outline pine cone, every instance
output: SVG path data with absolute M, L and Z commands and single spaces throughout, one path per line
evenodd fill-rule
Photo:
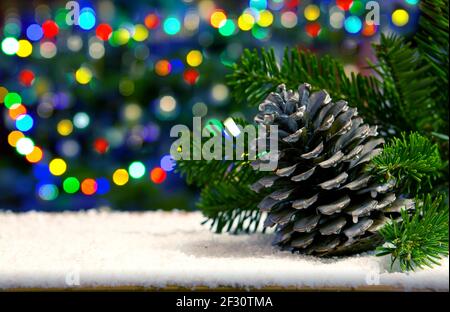
M 296 92 L 291 90 L 287 91 L 284 85 L 279 86 L 276 92 L 271 93 L 260 106 L 255 121 L 260 125 L 278 125 L 279 152 L 277 169 L 261 179 L 252 186 L 253 191 L 260 192 L 267 187 L 272 192 L 257 205 L 261 211 L 268 213 L 265 226 L 276 226 L 276 236 L 274 244 L 288 250 L 320 256 L 330 256 L 354 253 L 372 249 L 381 243 L 381 237 L 376 233 L 394 213 L 396 218 L 401 209 L 412 204 L 412 201 L 397 198 L 393 191 L 395 181 L 390 181 L 384 184 L 377 184 L 365 167 L 368 162 L 382 151 L 383 139 L 378 137 L 377 127 L 365 124 L 355 108 L 350 108 L 345 100 L 334 103 L 326 91 L 321 91 L 310 94 L 311 86 L 303 83 Z M 265 160 L 259 159 L 252 164 L 256 167 Z

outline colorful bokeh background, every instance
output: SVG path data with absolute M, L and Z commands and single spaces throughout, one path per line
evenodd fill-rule
M 366 22 L 367 0 L 335 0 L 313 1 L 287 0 L 214 1 L 210 0 L 120 1 L 79 1 L 80 15 L 67 17 L 66 1 L 2 1 L 0 6 L 0 209 L 16 211 L 41 210 L 51 211 L 76 210 L 102 207 L 123 210 L 173 209 L 194 209 L 196 194 L 174 170 L 175 165 L 168 152 L 174 139 L 169 136 L 170 128 L 176 124 L 192 125 L 192 116 L 201 116 L 204 125 L 209 123 L 222 127 L 221 121 L 231 116 L 248 118 L 255 111 L 240 104 L 231 97 L 225 81 L 231 65 L 237 61 L 245 48 L 271 47 L 281 56 L 285 47 L 296 47 L 320 54 L 330 54 L 343 60 L 347 73 L 367 71 L 366 60 L 371 58 L 371 44 L 379 39 L 380 33 L 396 33 L 403 36 L 411 35 L 417 27 L 419 0 L 380 1 L 380 26 Z

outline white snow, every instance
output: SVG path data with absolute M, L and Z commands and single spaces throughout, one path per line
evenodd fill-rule
M 291 289 L 367 289 L 426 290 L 449 291 L 449 259 L 444 259 L 441 266 L 409 273 L 400 273 L 397 267 L 391 270 L 389 257 L 376 257 L 370 253 L 346 258 L 324 259 L 282 252 L 271 246 L 272 234 L 232 235 L 211 233 L 208 227 L 200 224 L 203 219 L 200 213 L 172 212 L 156 212 L 134 213 L 99 211 L 93 210 L 88 212 L 42 213 L 33 212 L 21 214 L 0 213 L 0 288 L 48 288 L 135 287 L 150 287 L 154 288 L 175 286 L 180 287 L 236 287 L 249 289 L 283 287 Z

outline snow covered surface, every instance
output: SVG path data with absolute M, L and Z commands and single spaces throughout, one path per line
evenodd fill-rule
M 130 213 L 99 211 L 91 211 L 79 213 L 68 212 L 55 214 L 34 212 L 22 214 L 0 213 L 0 288 L 42 288 L 143 287 L 157 288 L 172 287 L 235 287 L 248 289 L 286 287 L 290 289 L 333 289 L 426 290 L 449 291 L 449 260 L 444 258 L 441 266 L 412 273 L 401 273 L 395 268 L 391 272 L 389 258 L 365 254 L 347 258 L 321 259 L 277 251 L 270 243 L 272 238 L 270 234 L 238 235 L 240 236 L 212 234 L 207 227 L 200 224 L 203 218 L 199 213 L 161 212 Z

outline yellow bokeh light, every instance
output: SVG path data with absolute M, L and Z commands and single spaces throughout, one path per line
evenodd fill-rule
M 128 43 L 130 39 L 130 35 L 129 31 L 125 28 L 119 28 L 112 37 L 117 45 L 124 45 Z
M 25 136 L 22 132 L 18 131 L 12 131 L 8 136 L 8 142 L 12 147 L 16 147 L 17 141 L 20 139 L 25 137 Z
M 238 27 L 243 31 L 249 31 L 253 27 L 255 23 L 255 19 L 254 18 L 251 14 L 247 13 L 243 13 L 238 19 Z
M 259 26 L 264 27 L 269 27 L 273 22 L 273 15 L 270 11 L 266 10 L 264 10 L 260 12 L 260 14 L 258 22 L 257 22 Z
M 139 24 L 135 26 L 135 31 L 132 37 L 134 40 L 140 42 L 146 40 L 148 37 L 148 31 L 146 27 L 143 25 Z
M 71 121 L 66 119 L 65 120 L 61 120 L 57 125 L 57 130 L 59 134 L 63 136 L 67 136 L 71 134 L 73 130 L 73 125 Z
M 317 20 L 320 16 L 320 8 L 316 5 L 311 4 L 311 5 L 306 6 L 304 13 L 305 18 L 309 21 L 313 21 Z
M 221 24 L 225 22 L 227 18 L 226 14 L 222 11 L 217 10 L 211 14 L 210 21 L 211 25 L 216 28 L 220 28 Z
M 5 96 L 8 94 L 8 90 L 5 87 L 1 86 L 0 87 L 0 103 L 3 103 L 4 101 Z
M 30 154 L 26 155 L 26 159 L 31 163 L 36 163 L 43 159 L 43 153 L 42 149 L 36 146 L 35 146 L 33 150 Z
M 55 159 L 53 159 L 49 164 L 49 169 L 52 175 L 59 176 L 65 173 L 67 169 L 67 165 L 65 161 L 63 159 L 57 158 Z
M 19 40 L 19 48 L 16 54 L 20 57 L 26 57 L 30 56 L 33 50 L 32 44 L 27 40 L 23 39 L 24 40 Z
M 403 9 L 398 9 L 394 11 L 392 15 L 392 20 L 393 24 L 399 27 L 405 26 L 409 21 L 409 15 L 407 11 Z
M 203 57 L 201 52 L 197 50 L 192 50 L 187 54 L 186 59 L 187 62 L 189 66 L 195 67 L 199 66 L 202 62 L 203 61 Z
M 91 81 L 92 77 L 92 73 L 89 68 L 84 67 L 80 67 L 76 72 L 75 76 L 78 83 L 83 84 L 87 84 Z
M 113 181 L 116 185 L 120 186 L 124 185 L 128 182 L 129 178 L 129 176 L 128 172 L 124 169 L 117 169 L 113 174 Z

